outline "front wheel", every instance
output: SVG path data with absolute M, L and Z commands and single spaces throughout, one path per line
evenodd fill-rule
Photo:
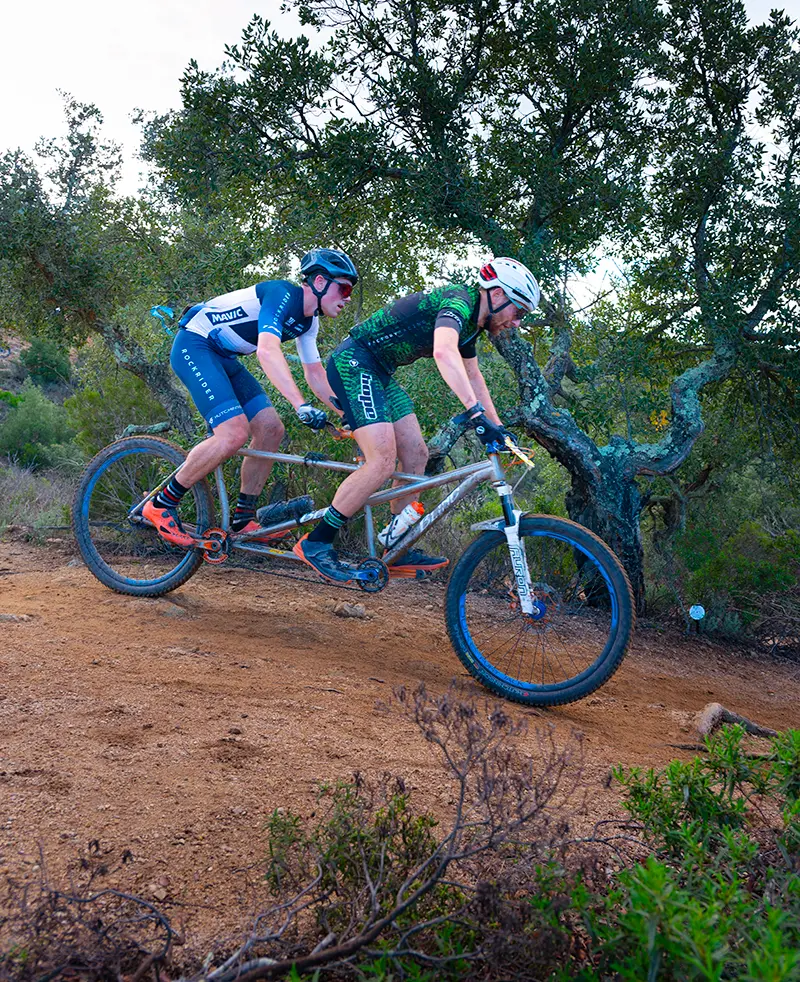
M 618 668 L 626 652 L 635 622 L 633 593 L 625 571 L 610 548 L 603 541 L 583 527 L 568 520 L 542 515 L 522 517 L 519 530 L 532 580 L 534 611 L 530 616 L 521 611 L 507 540 L 503 531 L 487 531 L 474 541 L 455 564 L 448 585 L 446 603 L 447 630 L 456 653 L 467 670 L 490 690 L 513 701 L 538 706 L 565 704 L 584 697 L 606 682 Z
M 118 441 L 98 453 L 86 467 L 73 501 L 73 529 L 81 555 L 90 571 L 106 586 L 118 592 L 135 596 L 152 597 L 163 595 L 187 581 L 203 562 L 203 551 L 178 548 L 162 540 L 154 528 L 133 511 L 152 491 L 161 486 L 185 459 L 184 450 L 168 441 L 151 437 L 133 437 Z M 214 503 L 207 481 L 203 480 L 194 485 L 181 502 L 180 515 L 185 528 L 202 532 L 214 524 Z

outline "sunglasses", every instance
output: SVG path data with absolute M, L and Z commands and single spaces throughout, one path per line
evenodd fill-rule
M 331 283 L 338 287 L 340 294 L 343 299 L 346 299 L 351 296 L 354 287 L 351 281 L 343 281 L 332 280 Z

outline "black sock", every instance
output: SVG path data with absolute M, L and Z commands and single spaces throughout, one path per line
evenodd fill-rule
M 257 502 L 259 495 L 250 495 L 240 492 L 239 496 L 232 520 L 232 527 L 233 531 L 240 531 L 251 521 L 255 520 Z
M 158 493 L 153 500 L 156 507 L 162 508 L 177 509 L 182 498 L 189 489 L 185 487 L 173 477 L 165 488 Z
M 345 524 L 349 518 L 330 505 L 321 520 L 308 536 L 308 541 L 317 542 L 323 542 L 332 544 L 338 532 Z

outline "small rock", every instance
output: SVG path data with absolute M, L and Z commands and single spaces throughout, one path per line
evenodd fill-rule
M 243 816 L 247 814 L 247 809 L 241 806 L 232 806 L 230 809 L 231 813 L 237 816 Z
M 32 615 L 28 614 L 16 614 L 0 613 L 0 621 L 9 622 L 26 622 L 33 619 Z
M 231 734 L 238 735 L 242 733 L 242 730 L 238 727 L 232 727 L 227 731 Z
M 164 887 L 154 884 L 150 884 L 148 889 L 152 897 L 157 900 L 163 902 L 168 897 L 168 892 Z
M 67 564 L 68 567 L 76 567 L 85 566 L 84 562 L 76 557 L 69 561 Z
M 347 602 L 338 602 L 333 611 L 336 616 L 347 618 L 367 619 L 367 612 L 364 606 L 359 603 L 352 604 Z
M 162 615 L 170 617 L 185 617 L 189 616 L 188 612 L 183 608 L 170 602 L 165 602 L 164 606 L 159 611 Z

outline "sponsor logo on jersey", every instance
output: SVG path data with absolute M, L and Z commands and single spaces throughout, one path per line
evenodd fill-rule
M 213 325 L 224 324 L 245 318 L 247 315 L 243 307 L 239 307 L 225 311 L 208 311 L 206 315 Z
M 372 388 L 372 376 L 362 371 L 360 378 L 360 393 L 356 400 L 361 404 L 365 418 L 369 420 L 377 419 L 377 413 L 374 402 L 374 398 Z

